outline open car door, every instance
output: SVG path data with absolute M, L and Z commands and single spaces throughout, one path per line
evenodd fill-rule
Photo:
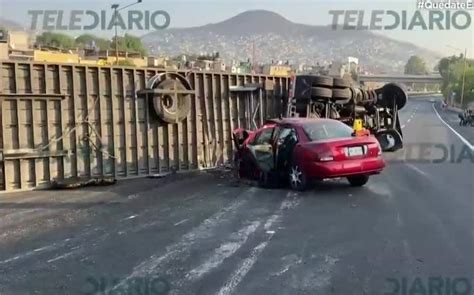
M 247 147 L 254 160 L 257 167 L 261 172 L 267 173 L 271 171 L 274 167 L 274 151 L 273 144 L 274 140 L 275 126 L 269 126 L 258 131 L 253 140 L 247 144 Z

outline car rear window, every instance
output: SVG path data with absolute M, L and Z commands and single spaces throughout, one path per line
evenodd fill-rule
M 343 123 L 336 121 L 324 121 L 318 122 L 308 123 L 303 126 L 304 131 L 307 135 L 311 141 L 325 140 L 330 139 L 339 138 L 343 138 L 352 137 L 353 129 Z

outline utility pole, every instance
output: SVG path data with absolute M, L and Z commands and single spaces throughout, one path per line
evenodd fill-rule
M 142 2 L 142 0 L 138 0 L 135 2 L 130 4 L 123 7 L 119 9 L 117 8 L 121 5 L 117 4 L 113 4 L 110 8 L 114 9 L 114 18 L 115 38 L 115 51 L 116 61 L 116 65 L 118 65 L 119 54 L 118 51 L 118 33 L 117 29 L 118 19 L 118 12 L 133 5 L 138 4 Z
M 116 59 L 115 64 L 118 65 L 118 61 L 119 57 L 118 52 L 118 39 L 117 22 L 117 8 L 120 6 L 117 4 L 113 4 L 112 7 L 114 10 L 114 20 L 115 38 L 115 53 Z
M 463 78 L 462 82 L 461 97 L 461 108 L 463 105 L 465 86 L 465 82 L 467 66 L 467 47 L 465 50 L 464 57 L 464 61 Z
M 252 73 L 255 73 L 255 40 L 252 40 Z
M 465 82 L 467 66 L 467 48 L 465 48 L 464 55 L 464 65 L 462 81 L 461 97 L 460 100 L 461 107 L 463 106 L 465 87 Z M 446 45 L 446 46 L 456 50 L 460 50 L 461 51 L 462 49 L 449 45 Z M 448 75 L 449 73 L 449 63 L 448 65 Z M 448 84 L 449 82 L 449 75 L 448 77 Z M 448 85 L 449 87 L 449 84 Z

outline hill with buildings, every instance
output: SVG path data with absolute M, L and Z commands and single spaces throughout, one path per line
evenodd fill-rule
M 436 53 L 418 47 L 412 44 L 395 40 L 367 31 L 360 30 L 354 31 L 334 30 L 329 26 L 314 26 L 295 23 L 288 20 L 276 13 L 263 10 L 255 10 L 242 13 L 222 22 L 203 26 L 187 28 L 173 28 L 144 35 L 142 39 L 152 55 L 176 55 L 181 53 L 194 54 L 205 54 L 213 52 L 219 52 L 221 57 L 227 62 L 234 60 L 245 60 L 255 58 L 255 62 L 266 63 L 277 60 L 288 61 L 292 64 L 325 65 L 332 62 L 345 61 L 350 56 L 357 57 L 366 70 L 375 72 L 396 73 L 402 72 L 409 56 L 414 55 L 422 56 L 430 67 L 434 66 L 440 57 Z

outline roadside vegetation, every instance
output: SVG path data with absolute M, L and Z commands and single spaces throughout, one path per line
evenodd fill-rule
M 453 94 L 454 100 L 457 104 L 461 104 L 461 97 L 463 80 L 464 66 L 464 56 L 462 55 L 449 57 L 441 59 L 437 67 L 437 69 L 444 80 L 441 89 L 445 98 L 449 99 Z M 463 104 L 466 105 L 470 103 L 474 103 L 474 59 L 468 59 L 467 62 L 464 91 L 464 95 Z
M 64 49 L 75 49 L 77 48 L 82 49 L 86 48 L 90 49 L 105 50 L 110 49 L 115 50 L 115 36 L 111 39 L 102 38 L 91 34 L 84 34 L 74 38 L 66 34 L 51 32 L 45 32 L 36 37 L 36 46 L 53 47 Z M 143 57 L 148 53 L 140 38 L 126 33 L 124 36 L 118 36 L 117 38 L 119 50 L 140 53 Z
M 405 74 L 410 75 L 424 75 L 428 74 L 428 72 L 426 64 L 424 60 L 418 56 L 411 56 L 407 62 L 406 66 L 405 67 Z

